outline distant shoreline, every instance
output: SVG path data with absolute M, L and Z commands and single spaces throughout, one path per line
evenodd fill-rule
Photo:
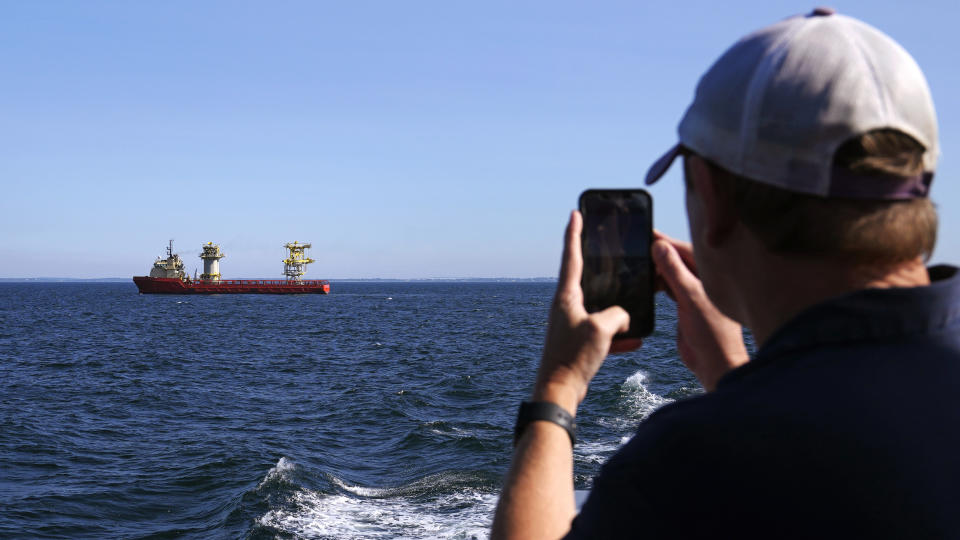
M 417 283 L 482 283 L 486 282 L 493 283 L 552 283 L 557 281 L 555 277 L 538 277 L 536 278 L 412 278 L 408 279 L 394 278 L 357 278 L 329 279 L 328 281 L 335 283 L 360 283 L 364 282 L 379 283 L 402 283 L 406 282 Z M 132 283 L 131 278 L 65 278 L 39 277 L 37 278 L 0 278 L 0 283 L 122 283 Z

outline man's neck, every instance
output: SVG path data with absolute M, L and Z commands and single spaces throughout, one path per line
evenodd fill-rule
M 805 309 L 832 298 L 864 289 L 879 288 L 903 288 L 929 285 L 929 277 L 923 262 L 920 258 L 902 263 L 863 265 L 835 261 L 785 257 L 764 253 L 755 263 L 740 303 L 745 326 L 749 327 L 757 343 L 762 344 L 781 326 Z

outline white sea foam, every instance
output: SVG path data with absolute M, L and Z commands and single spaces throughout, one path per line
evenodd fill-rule
M 648 377 L 646 373 L 642 371 L 638 371 L 626 379 L 622 387 L 626 395 L 627 403 L 631 410 L 631 416 L 642 420 L 664 405 L 673 402 L 673 400 L 654 393 L 648 388 L 647 383 Z
M 266 483 L 279 479 L 285 479 L 289 473 L 295 469 L 296 465 L 295 463 L 285 457 L 281 457 L 275 466 L 269 470 L 263 479 L 258 485 L 257 489 L 262 488 Z
M 623 444 L 629 439 L 623 438 L 606 439 L 598 441 L 578 441 L 574 449 L 575 460 L 591 463 L 601 464 Z
M 600 464 L 604 462 L 621 447 L 629 441 L 638 423 L 662 406 L 672 402 L 674 400 L 659 395 L 651 391 L 647 385 L 647 374 L 642 371 L 638 371 L 626 379 L 621 387 L 621 392 L 626 415 L 597 419 L 598 423 L 621 434 L 604 439 L 591 441 L 579 440 L 574 450 L 575 459 L 580 462 Z
M 598 419 L 598 423 L 604 426 L 620 432 L 626 435 L 631 435 L 641 421 L 661 407 L 675 400 L 654 393 L 648 386 L 648 375 L 642 371 L 638 371 L 626 379 L 621 387 L 621 400 L 625 410 L 622 416 L 611 417 Z M 622 438 L 617 447 L 621 446 L 629 440 L 629 436 Z
M 498 494 L 467 487 L 453 493 L 430 495 L 440 485 L 446 484 L 450 479 L 442 474 L 422 479 L 410 485 L 392 488 L 380 488 L 352 485 L 336 477 L 329 477 L 332 484 L 344 493 L 327 494 L 295 486 L 281 507 L 271 510 L 256 520 L 261 526 L 270 527 L 302 539 L 345 539 L 444 538 L 487 539 Z M 299 467 L 288 458 L 283 457 L 266 474 L 257 489 L 272 481 L 292 481 L 291 473 Z
M 435 424 L 430 428 L 430 432 L 441 436 L 459 439 L 469 438 L 475 436 L 475 432 L 462 429 L 455 426 L 446 426 Z
M 311 539 L 330 538 L 344 539 L 359 538 L 369 539 L 406 538 L 410 539 L 433 538 L 487 538 L 490 524 L 498 495 L 469 489 L 458 493 L 445 495 L 426 501 L 410 500 L 401 496 L 390 496 L 383 498 L 366 498 L 364 494 L 384 495 L 391 491 L 355 486 L 343 486 L 348 491 L 362 496 L 321 494 L 307 489 L 298 489 L 292 496 L 292 508 L 270 510 L 257 520 L 260 525 L 274 528 L 299 538 Z
M 363 497 L 384 497 L 390 494 L 391 490 L 387 488 L 374 488 L 358 486 L 352 486 L 347 484 L 338 478 L 332 477 L 332 483 L 347 492 Z

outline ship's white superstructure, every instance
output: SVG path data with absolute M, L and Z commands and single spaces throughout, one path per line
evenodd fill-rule
M 150 272 L 149 276 L 153 278 L 169 278 L 184 279 L 185 276 L 184 265 L 179 255 L 172 252 L 172 238 L 168 245 L 166 258 L 157 257 Z

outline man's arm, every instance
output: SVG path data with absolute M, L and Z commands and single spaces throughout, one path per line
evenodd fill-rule
M 640 340 L 612 340 L 613 336 L 629 327 L 629 315 L 617 305 L 592 315 L 585 311 L 580 283 L 583 263 L 580 249 L 581 215 L 573 211 L 566 231 L 565 244 L 558 286 L 551 311 L 545 346 L 532 397 L 534 401 L 548 401 L 558 404 L 574 416 L 590 382 L 609 353 L 626 351 L 640 347 Z M 559 538 L 568 532 L 575 514 L 572 451 L 566 430 L 551 422 L 535 421 L 529 425 L 517 443 L 512 463 L 494 518 L 492 538 Z M 712 391 L 723 374 L 748 360 L 739 324 L 722 315 L 708 299 L 697 276 L 691 246 L 658 233 L 652 250 L 662 288 L 677 302 L 678 322 L 678 349 L 684 362 L 708 391 Z
M 585 310 L 580 282 L 583 264 L 580 246 L 582 219 L 579 212 L 573 212 L 566 231 L 564 251 L 557 290 L 552 307 L 545 346 L 532 397 L 533 401 L 546 401 L 558 404 L 574 416 L 578 406 L 585 396 L 588 385 L 611 349 L 613 335 L 629 328 L 629 314 L 618 306 L 590 315 Z M 526 429 L 518 441 L 494 520 L 492 538 L 559 538 L 567 532 L 575 515 L 572 448 L 567 432 L 558 425 L 545 421 L 533 421 Z M 639 346 L 640 340 L 618 341 L 616 350 L 628 350 Z

